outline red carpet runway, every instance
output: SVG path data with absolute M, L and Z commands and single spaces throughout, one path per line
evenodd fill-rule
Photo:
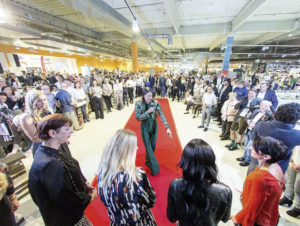
M 160 119 L 158 119 L 158 123 L 159 129 L 155 155 L 160 165 L 160 172 L 154 177 L 150 175 L 150 170 L 145 164 L 145 148 L 143 144 L 140 129 L 140 122 L 136 120 L 134 111 L 124 128 L 134 131 L 137 134 L 138 146 L 136 165 L 145 169 L 152 185 L 156 191 L 157 197 L 155 206 L 152 211 L 157 222 L 158 226 L 176 225 L 169 222 L 166 217 L 167 195 L 169 183 L 175 178 L 180 176 L 180 169 L 176 166 L 180 160 L 182 149 L 180 141 L 177 133 L 175 124 L 169 104 L 168 99 L 157 99 L 161 105 L 163 111 L 166 117 L 172 132 L 172 138 L 168 137 L 167 133 Z M 89 220 L 96 226 L 100 226 L 109 225 L 109 220 L 106 209 L 98 197 L 89 205 L 85 212 Z M 96 177 L 93 182 L 93 186 L 96 186 Z

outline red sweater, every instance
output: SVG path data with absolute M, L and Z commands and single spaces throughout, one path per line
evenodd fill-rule
M 277 224 L 279 217 L 278 204 L 279 206 L 279 200 L 283 190 L 283 187 L 280 187 L 279 182 L 273 175 L 266 170 L 256 168 L 253 172 L 249 174 L 246 178 L 242 195 L 242 200 L 243 208 L 235 217 L 238 224 L 242 224 L 244 226 L 252 226 L 256 223 L 263 226 L 272 226 Z

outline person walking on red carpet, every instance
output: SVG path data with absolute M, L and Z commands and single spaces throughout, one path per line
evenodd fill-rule
M 158 126 L 156 118 L 158 113 L 166 129 L 167 134 L 172 137 L 171 131 L 167 121 L 159 103 L 155 100 L 153 100 L 153 95 L 150 89 L 142 89 L 143 94 L 140 100 L 136 101 L 135 106 L 135 112 L 137 120 L 141 121 L 141 132 L 144 145 L 146 150 L 146 154 L 145 158 L 146 160 L 145 164 L 150 168 L 152 176 L 155 176 L 160 170 L 158 162 L 154 155 L 158 131 Z

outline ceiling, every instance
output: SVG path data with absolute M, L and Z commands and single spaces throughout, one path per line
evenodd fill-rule
M 212 59 L 222 59 L 222 54 L 226 46 L 226 40 L 229 35 L 234 37 L 232 58 L 238 59 L 253 58 L 282 58 L 300 59 L 300 0 L 285 0 L 283 5 L 282 0 L 125 0 L 4 0 L 4 8 L 10 10 L 8 23 L 0 24 L 0 42 L 10 44 L 22 46 L 35 46 L 39 48 L 48 50 L 53 49 L 93 55 L 106 54 L 129 58 L 131 57 L 130 43 L 136 39 L 139 49 L 139 57 L 144 60 L 159 59 L 164 55 L 167 61 L 181 61 L 191 59 L 196 61 L 208 57 Z M 131 25 L 135 16 L 141 29 L 138 33 L 133 32 Z M 150 44 L 152 51 L 148 50 Z M 265 45 L 269 47 L 262 50 Z M 171 40 L 173 45 L 169 45 Z

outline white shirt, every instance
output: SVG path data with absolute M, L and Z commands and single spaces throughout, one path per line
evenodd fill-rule
M 137 80 L 136 78 L 136 86 L 142 86 L 143 82 L 143 79 L 142 78 L 138 78 Z
M 206 92 L 205 94 L 204 92 L 203 99 L 203 104 L 210 106 L 215 105 L 217 103 L 217 99 L 214 93 L 212 92 L 210 93 Z
M 260 92 L 257 94 L 257 98 L 264 99 L 266 92 L 262 93 Z
M 131 88 L 135 86 L 134 81 L 130 79 L 129 80 L 128 79 L 126 83 L 127 87 L 130 87 Z
M 73 89 L 72 96 L 75 100 L 82 100 L 86 98 L 86 95 L 83 89 L 81 87 L 78 91 L 78 89 Z

